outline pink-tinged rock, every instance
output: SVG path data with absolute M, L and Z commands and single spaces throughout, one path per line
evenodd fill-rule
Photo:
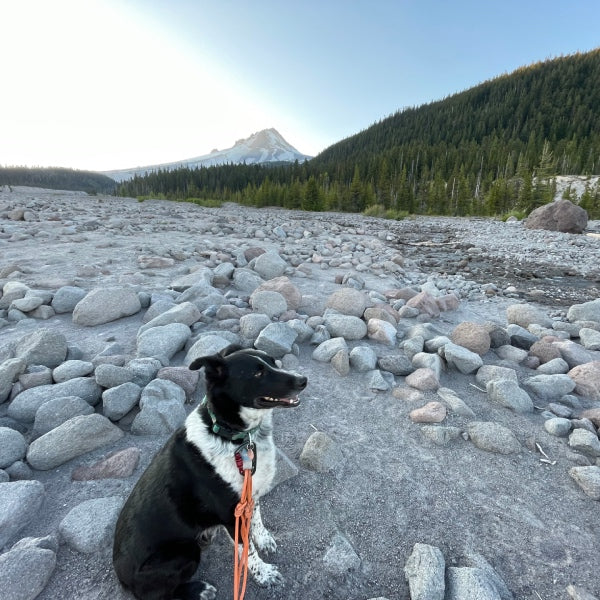
M 165 268 L 173 266 L 175 264 L 175 260 L 173 258 L 154 256 L 146 256 L 140 255 L 137 259 L 138 264 L 141 269 L 160 268 Z
M 561 358 L 560 350 L 555 345 L 551 342 L 547 341 L 546 337 L 541 340 L 534 343 L 531 347 L 529 351 L 530 356 L 533 356 L 538 358 L 541 364 L 544 364 L 557 358 Z
M 397 331 L 396 327 L 387 321 L 373 318 L 368 321 L 367 328 L 369 338 L 390 346 L 395 346 Z
M 440 313 L 440 310 L 436 302 L 436 300 L 432 295 L 427 292 L 421 292 L 407 301 L 406 306 L 410 308 L 416 308 L 422 313 L 424 313 L 432 317 L 438 317 Z
M 253 259 L 258 257 L 266 252 L 266 250 L 260 247 L 250 247 L 244 251 L 244 255 L 245 259 L 249 262 Z
M 404 386 L 395 387 L 392 391 L 392 395 L 396 398 L 403 401 L 415 403 L 418 402 L 422 402 L 424 398 L 423 394 L 418 390 L 408 387 Z
M 335 292 L 327 299 L 327 307 L 332 308 L 342 314 L 354 316 L 358 317 L 362 317 L 366 308 L 372 304 L 369 298 L 361 291 L 348 287 Z
M 291 282 L 287 276 L 278 276 L 280 277 L 275 277 L 261 284 L 255 291 L 272 291 L 277 292 L 283 296 L 287 303 L 287 308 L 291 310 L 297 310 L 300 306 L 302 302 L 302 295 L 298 288 Z
M 445 406 L 439 402 L 433 401 L 420 408 L 411 411 L 409 415 L 411 420 L 415 423 L 440 423 L 445 419 L 447 414 Z
M 600 361 L 595 361 L 576 366 L 568 372 L 569 377 L 574 380 L 576 384 L 575 391 L 576 394 L 583 396 L 592 400 L 600 400 Z
M 434 371 L 429 368 L 419 368 L 405 378 L 406 384 L 421 391 L 436 390 L 440 387 L 439 381 Z
M 456 310 L 459 308 L 460 301 L 458 297 L 454 294 L 451 293 L 435 298 L 435 301 L 440 311 L 444 312 Z
M 199 371 L 193 371 L 185 367 L 163 367 L 158 372 L 156 378 L 169 380 L 178 385 L 185 391 L 186 399 L 187 402 L 191 402 L 195 390 L 199 379 Z
M 407 301 L 409 300 L 418 294 L 414 289 L 408 287 L 406 288 L 386 290 L 384 293 L 384 296 L 389 299 L 399 300 L 400 299 Z
M 400 317 L 398 313 L 394 308 L 387 304 L 382 304 L 375 307 L 367 308 L 364 313 L 364 318 L 367 322 L 372 318 L 376 318 L 381 320 L 385 320 L 389 322 L 393 325 L 397 324 Z
M 596 427 L 600 429 L 600 408 L 594 408 L 585 410 L 581 413 L 580 418 L 585 418 L 590 420 Z
M 485 325 L 472 322 L 462 322 L 453 331 L 450 338 L 452 342 L 482 356 L 490 350 L 491 338 Z
M 72 480 L 82 481 L 115 478 L 126 478 L 132 475 L 139 461 L 141 451 L 137 448 L 131 447 L 112 454 L 105 458 L 91 465 L 78 467 L 72 473 Z

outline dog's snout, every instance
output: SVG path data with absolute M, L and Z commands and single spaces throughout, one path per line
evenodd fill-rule
M 301 390 L 305 389 L 307 384 L 307 377 L 303 376 L 297 378 L 297 387 Z

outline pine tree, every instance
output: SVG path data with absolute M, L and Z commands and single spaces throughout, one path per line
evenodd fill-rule
M 362 212 L 366 206 L 364 195 L 363 186 L 360 177 L 360 173 L 358 165 L 356 165 L 354 171 L 352 181 L 350 185 L 349 204 L 345 209 L 350 212 Z
M 302 203 L 302 209 L 309 211 L 320 211 L 323 209 L 321 196 L 317 182 L 314 176 L 312 174 L 306 183 L 304 191 L 304 197 Z

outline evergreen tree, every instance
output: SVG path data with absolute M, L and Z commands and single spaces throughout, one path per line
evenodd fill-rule
M 358 165 L 356 165 L 354 171 L 353 177 L 350 185 L 348 206 L 343 207 L 350 212 L 362 212 L 366 205 L 362 183 L 360 177 L 360 173 Z
M 304 190 L 304 197 L 301 205 L 303 210 L 312 211 L 319 211 L 323 209 L 321 196 L 317 182 L 314 176 L 311 174 L 306 184 Z

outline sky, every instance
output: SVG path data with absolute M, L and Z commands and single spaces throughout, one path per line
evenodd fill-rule
M 0 0 L 0 166 L 55 166 L 94 170 L 109 170 L 176 161 L 231 147 L 237 140 L 272 126 L 300 152 L 312 155 L 402 109 L 438 100 L 527 64 L 600 47 L 600 0 L 341 0 L 111 0 Z

